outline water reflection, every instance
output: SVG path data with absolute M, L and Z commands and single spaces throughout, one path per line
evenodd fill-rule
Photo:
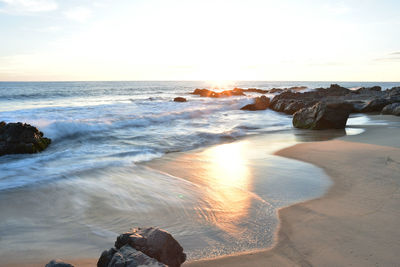
M 202 193 L 202 200 L 193 208 L 197 215 L 199 221 L 204 221 L 230 234 L 239 233 L 239 225 L 244 221 L 240 220 L 247 218 L 251 207 L 251 199 L 258 196 L 251 192 L 252 176 L 248 160 L 249 143 L 245 141 L 219 145 L 196 153 L 178 153 L 169 156 L 172 158 L 165 157 L 146 164 L 151 167 L 162 171 L 177 177 L 181 177 L 199 186 Z
M 204 171 L 203 182 L 207 186 L 209 195 L 208 200 L 213 209 L 213 223 L 220 228 L 228 232 L 237 232 L 238 230 L 235 225 L 240 219 L 246 217 L 248 214 L 251 203 L 250 184 L 250 179 L 251 175 L 247 160 L 244 156 L 245 147 L 247 143 L 245 141 L 236 143 L 220 145 L 206 150 L 199 155 L 199 160 L 205 163 L 202 167 Z

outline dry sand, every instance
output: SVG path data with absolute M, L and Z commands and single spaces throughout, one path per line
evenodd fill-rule
M 379 116 L 382 118 L 391 120 L 394 124 L 389 127 L 385 126 L 368 126 L 366 132 L 357 136 L 348 136 L 337 140 L 299 144 L 276 153 L 277 155 L 296 159 L 311 163 L 323 168 L 335 183 L 326 194 L 321 198 L 294 205 L 280 210 L 279 215 L 282 224 L 277 235 L 276 245 L 268 250 L 187 263 L 187 267 L 208 266 L 400 266 L 400 195 L 399 189 L 400 181 L 400 130 L 398 126 L 399 118 Z

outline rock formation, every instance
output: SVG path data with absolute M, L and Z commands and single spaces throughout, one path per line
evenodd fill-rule
M 352 109 L 352 105 L 348 103 L 332 103 L 328 104 L 322 103 L 318 103 L 311 107 L 304 108 L 296 112 L 293 116 L 293 125 L 297 128 L 318 130 L 325 129 L 341 129 L 345 128 L 347 120 Z
M 187 99 L 182 97 L 176 97 L 175 99 L 174 97 L 174 102 L 187 102 Z
M 270 103 L 270 99 L 263 95 L 263 96 L 258 97 L 254 99 L 254 103 L 253 104 L 249 104 L 241 108 L 241 110 L 248 110 L 253 111 L 260 110 L 264 110 L 268 108 Z
M 17 122 L 19 123 L 10 123 L 0 122 L 0 155 L 11 154 L 36 153 L 42 151 L 51 143 L 51 139 L 43 137 L 43 133 L 38 130 L 37 128 L 25 123 Z

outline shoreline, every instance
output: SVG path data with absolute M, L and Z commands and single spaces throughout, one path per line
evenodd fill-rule
M 368 145 L 373 147 L 365 148 L 365 140 L 377 140 L 376 137 L 380 136 L 380 142 L 387 144 L 396 140 L 395 135 L 391 132 L 398 130 L 391 124 L 400 122 L 399 118 L 392 116 L 373 116 L 386 119 L 393 122 L 383 129 L 382 130 L 381 125 L 360 125 L 359 128 L 367 128 L 365 132 L 359 135 L 339 137 L 333 140 L 301 143 L 281 150 L 275 153 L 276 155 L 301 161 L 310 163 L 323 169 L 334 183 L 323 196 L 278 209 L 279 225 L 275 232 L 275 241 L 269 248 L 246 251 L 230 255 L 223 256 L 216 258 L 211 258 L 192 261 L 185 263 L 184 266 L 247 266 L 251 264 L 255 266 L 265 266 L 265 264 L 272 264 L 272 266 L 308 266 L 317 264 L 305 258 L 301 249 L 306 249 L 306 246 L 299 248 L 293 243 L 292 238 L 298 232 L 292 224 L 293 219 L 297 219 L 303 215 L 304 207 L 310 203 L 318 202 L 327 198 L 335 188 L 342 189 L 346 184 L 337 184 L 337 180 L 333 178 L 336 173 L 331 173 L 323 166 L 318 165 L 315 161 L 319 161 L 320 157 L 316 160 L 312 158 L 304 159 L 304 150 L 311 150 L 315 149 L 315 145 L 322 144 L 333 144 L 333 149 L 337 149 L 338 145 L 345 143 L 344 147 L 350 147 L 370 150 L 383 149 L 380 146 Z M 64 259 L 76 266 L 95 266 L 97 259 Z M 45 262 L 33 262 L 29 264 L 15 264 L 6 266 L 44 266 Z M 326 150 L 323 149 L 319 152 L 323 154 L 332 153 L 332 147 Z M 309 220 L 308 216 L 314 216 L 306 213 L 305 220 Z M 320 262 L 316 265 L 326 265 L 326 262 Z M 384 136 L 390 127 L 389 136 Z M 362 143 L 354 143 L 358 140 L 362 140 Z M 333 257 L 340 259 L 340 254 Z M 362 266 L 369 266 L 364 261 Z M 293 155 L 293 150 L 298 150 Z M 310 242 L 304 241 L 305 245 Z M 397 154 L 399 149 L 395 149 Z M 383 147 L 384 151 L 388 148 Z M 346 265 L 346 262 L 340 265 Z
M 400 259 L 396 252 L 400 251 L 399 236 L 396 230 L 400 220 L 391 214 L 377 218 L 373 222 L 356 219 L 361 216 L 372 216 L 385 206 L 390 204 L 392 214 L 398 212 L 395 208 L 400 202 L 400 195 L 396 193 L 400 181 L 396 175 L 400 170 L 400 145 L 397 141 L 394 132 L 399 132 L 399 118 L 392 116 L 375 115 L 374 118 L 383 119 L 390 122 L 385 128 L 380 125 L 359 126 L 367 130 L 359 135 L 341 137 L 328 141 L 302 143 L 277 151 L 277 155 L 310 163 L 323 169 L 334 182 L 328 191 L 321 197 L 285 207 L 278 210 L 279 226 L 276 232 L 275 242 L 272 247 L 255 251 L 251 251 L 210 259 L 188 262 L 184 266 L 194 267 L 207 266 L 264 266 L 268 264 L 272 266 L 345 266 L 353 265 L 358 266 L 394 266 Z M 369 195 L 364 198 L 352 191 L 355 186 L 370 193 L 374 191 L 369 183 L 376 183 L 383 188 L 375 189 L 375 193 L 379 193 L 376 200 Z M 388 204 L 384 201 L 388 194 L 392 194 L 393 202 Z M 357 181 L 351 181 L 347 178 L 349 173 L 353 174 Z M 365 164 L 363 168 L 357 169 L 358 165 L 369 162 L 379 166 Z M 346 210 L 346 205 L 356 209 L 354 212 Z M 385 180 L 377 178 L 377 172 L 384 176 Z M 386 164 L 391 164 L 390 168 L 379 168 Z M 353 201 L 346 204 L 345 198 L 349 198 Z M 353 167 L 350 160 L 357 160 Z M 391 190 L 391 185 L 396 185 L 395 190 Z M 357 230 L 362 236 L 356 235 Z M 390 230 L 384 231 L 385 226 Z M 340 170 L 343 166 L 346 170 Z

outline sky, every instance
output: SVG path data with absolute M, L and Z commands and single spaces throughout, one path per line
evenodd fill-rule
M 117 0 L 0 0 L 0 81 L 139 80 L 254 80 L 277 81 L 400 81 L 400 0 L 350 0 L 344 1 L 322 0 Z

